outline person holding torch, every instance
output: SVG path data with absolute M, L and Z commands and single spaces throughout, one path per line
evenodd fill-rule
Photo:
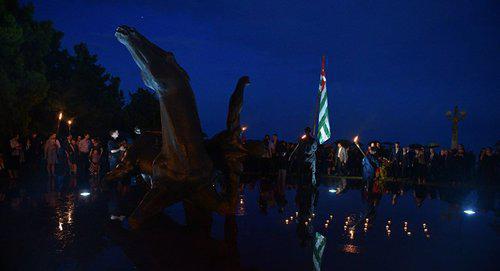
M 362 160 L 362 173 L 363 179 L 367 184 L 367 188 L 370 187 L 373 182 L 375 178 L 377 169 L 381 166 L 376 156 L 377 152 L 377 150 L 375 146 L 369 146 L 366 154 L 364 153 L 359 144 L 359 138 L 360 137 L 356 136 L 353 141 L 357 147 L 362 153 L 364 157 Z
M 316 139 L 312 136 L 310 127 L 306 127 L 304 130 L 304 134 L 299 140 L 297 147 L 294 149 L 289 158 L 289 162 L 295 160 L 298 162 L 300 181 L 308 183 L 310 179 L 312 185 L 316 185 L 316 157 L 317 143 Z

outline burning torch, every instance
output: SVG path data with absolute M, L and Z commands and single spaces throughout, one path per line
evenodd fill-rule
M 353 140 L 353 141 L 357 147 L 363 155 L 365 158 L 366 156 L 366 155 L 361 148 L 359 144 L 359 136 L 357 135 Z

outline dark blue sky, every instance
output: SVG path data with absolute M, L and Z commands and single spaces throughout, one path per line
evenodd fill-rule
M 459 138 L 467 147 L 476 149 L 485 145 L 493 145 L 500 137 L 500 1 L 441 1 L 437 0 L 399 1 L 334 0 L 324 1 L 155 1 L 78 1 L 52 0 L 48 1 L 34 1 L 36 18 L 52 20 L 57 28 L 65 33 L 64 46 L 69 47 L 78 42 L 86 42 L 110 73 L 121 78 L 123 91 L 127 92 L 143 86 L 138 69 L 127 51 L 114 37 L 114 29 L 121 24 L 133 26 L 161 47 L 174 52 L 178 61 L 190 74 L 204 130 L 211 135 L 224 127 L 229 97 L 239 76 L 249 75 L 253 84 L 247 88 L 242 121 L 249 125 L 249 137 L 260 137 L 267 133 L 276 133 L 291 140 L 301 133 L 303 127 L 312 123 L 315 98 L 319 81 L 321 55 L 326 53 L 331 125 L 333 129 L 333 139 L 350 138 L 359 133 L 363 141 L 378 139 L 385 141 L 399 140 L 404 144 L 416 142 L 427 143 L 433 141 L 449 146 L 451 127 L 444 114 L 456 105 L 468 112 L 466 120 L 461 124 Z

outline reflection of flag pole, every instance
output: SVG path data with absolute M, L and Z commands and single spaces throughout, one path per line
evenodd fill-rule
M 314 270 L 317 271 L 321 270 L 321 265 L 322 257 L 326 243 L 326 238 L 322 235 L 316 231 L 315 236 L 313 252 L 313 260 Z

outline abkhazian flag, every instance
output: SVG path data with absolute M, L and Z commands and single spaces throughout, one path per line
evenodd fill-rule
M 313 261 L 314 269 L 312 270 L 318 271 L 322 270 L 321 269 L 321 265 L 323 252 L 326 244 L 326 238 L 322 235 L 316 231 L 315 236 L 313 252 Z
M 331 134 L 328 112 L 328 106 L 327 89 L 326 85 L 325 66 L 325 56 L 322 59 L 322 65 L 320 78 L 319 93 L 320 98 L 319 103 L 318 129 L 318 136 L 319 144 L 323 144 L 325 142 L 330 138 Z

